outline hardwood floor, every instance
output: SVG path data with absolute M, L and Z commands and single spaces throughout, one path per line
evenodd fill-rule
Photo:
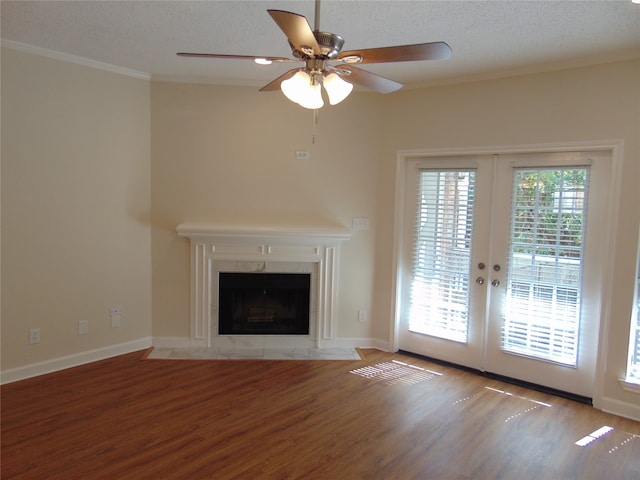
M 640 423 L 605 413 L 589 406 L 403 355 L 364 349 L 362 361 L 230 360 L 150 360 L 140 352 L 2 386 L 1 391 L 2 410 L 1 465 L 2 479 L 299 479 L 640 479 Z M 574 443 L 605 425 L 613 430 L 583 447 Z

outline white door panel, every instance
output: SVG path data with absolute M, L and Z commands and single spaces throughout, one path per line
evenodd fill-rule
M 563 152 L 550 154 L 484 155 L 412 160 L 407 167 L 403 242 L 400 283 L 401 312 L 399 316 L 398 341 L 401 349 L 478 369 L 543 385 L 586 396 L 592 396 L 597 352 L 603 265 L 600 252 L 606 236 L 599 227 L 606 220 L 610 162 L 610 152 Z M 571 308 L 579 304 L 575 341 L 565 326 L 571 319 Z M 522 272 L 553 272 L 536 280 L 522 281 Z M 568 361 L 572 356 L 570 344 L 565 357 L 557 355 L 564 350 L 557 345 L 576 343 L 575 362 Z M 553 314 L 538 314 L 539 320 L 529 321 L 539 309 L 541 298 Z M 584 237 L 570 237 L 585 225 Z M 585 193 L 576 184 L 588 179 Z M 466 331 L 459 328 L 461 320 L 465 322 Z M 514 191 L 514 182 L 522 184 Z

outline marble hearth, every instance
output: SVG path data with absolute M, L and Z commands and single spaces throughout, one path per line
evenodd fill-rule
M 191 347 L 245 347 L 249 348 L 274 347 L 323 348 L 333 346 L 336 329 L 336 319 L 334 310 L 336 302 L 340 243 L 349 239 L 351 235 L 347 228 L 332 226 L 277 226 L 273 227 L 227 226 L 184 223 L 177 227 L 178 235 L 189 238 L 191 245 Z M 219 335 L 218 330 L 218 277 L 220 272 L 311 273 L 309 335 Z

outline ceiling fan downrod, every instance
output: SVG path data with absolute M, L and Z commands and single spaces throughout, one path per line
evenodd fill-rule
M 320 22 L 320 0 L 316 0 L 315 2 L 314 23 L 314 32 L 319 32 L 320 30 L 319 26 Z

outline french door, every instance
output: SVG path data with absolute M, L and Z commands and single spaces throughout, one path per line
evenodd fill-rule
M 610 161 L 610 152 L 533 153 L 414 159 L 407 164 L 405 184 L 398 326 L 398 345 L 400 349 L 585 396 L 592 397 L 596 366 L 603 270 L 602 252 L 606 237 L 603 227 L 606 222 Z

